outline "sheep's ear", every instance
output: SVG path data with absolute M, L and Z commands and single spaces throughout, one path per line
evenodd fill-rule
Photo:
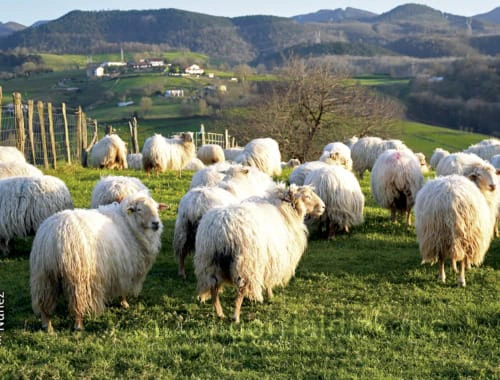
M 124 198 L 122 195 L 118 195 L 116 199 L 117 202 L 120 203 L 121 203 Z
M 496 171 L 496 175 L 500 175 L 500 169 L 497 169 Z
M 170 206 L 166 204 L 162 203 L 159 203 L 158 206 L 158 210 L 161 211 L 165 210 L 170 209 Z

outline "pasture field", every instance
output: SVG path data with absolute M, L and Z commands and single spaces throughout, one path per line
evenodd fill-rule
M 129 299 L 130 309 L 121 309 L 118 302 L 111 304 L 104 314 L 84 319 L 85 331 L 76 333 L 71 330 L 72 322 L 64 302 L 59 303 L 54 321 L 55 335 L 48 335 L 40 330 L 40 320 L 32 313 L 29 286 L 29 255 L 31 239 L 15 240 L 15 252 L 0 258 L 0 323 L 0 372 L 0 378 L 253 378 L 289 379 L 293 378 L 474 379 L 491 379 L 499 377 L 500 302 L 500 238 L 493 241 L 483 266 L 467 272 L 467 288 L 458 288 L 455 276 L 447 264 L 448 282 L 443 285 L 436 281 L 437 267 L 421 266 L 414 226 L 389 222 L 389 212 L 376 206 L 370 194 L 369 174 L 360 182 L 366 197 L 365 224 L 328 242 L 311 229 L 309 246 L 298 267 L 295 276 L 287 287 L 276 289 L 274 298 L 261 304 L 244 301 L 240 324 L 216 319 L 211 303 L 201 304 L 196 298 L 196 284 L 190 254 L 186 280 L 179 279 L 171 246 L 178 202 L 188 188 L 192 172 L 184 172 L 181 179 L 172 173 L 148 177 L 144 173 L 128 170 L 121 173 L 70 166 L 46 172 L 61 178 L 67 183 L 77 207 L 89 207 L 92 188 L 101 175 L 116 174 L 136 176 L 148 186 L 156 200 L 170 204 L 171 208 L 162 214 L 164 228 L 162 249 L 144 284 L 143 290 L 138 299 Z M 235 293 L 234 288 L 227 288 L 221 299 L 227 315 L 231 315 Z M 291 171 L 287 170 L 280 179 L 286 179 Z

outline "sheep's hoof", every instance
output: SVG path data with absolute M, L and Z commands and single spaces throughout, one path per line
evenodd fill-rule
M 458 286 L 462 288 L 466 287 L 466 283 L 465 280 L 459 279 L 458 282 Z
M 440 275 L 439 274 L 437 278 L 439 282 L 444 284 L 445 282 L 446 284 L 446 277 Z
M 240 320 L 239 316 L 234 315 L 232 318 L 233 322 L 237 324 L 241 323 L 240 322 Z
M 127 301 L 125 300 L 127 299 L 122 299 L 120 303 L 121 307 L 125 308 L 123 309 L 128 309 L 129 307 L 129 305 Z
M 217 314 L 217 316 L 219 319 L 224 320 L 226 318 L 224 314 L 222 312 L 221 314 Z
M 52 325 L 50 321 L 47 325 L 42 325 L 42 331 L 43 329 L 46 333 L 50 334 L 53 334 L 54 332 L 53 326 Z

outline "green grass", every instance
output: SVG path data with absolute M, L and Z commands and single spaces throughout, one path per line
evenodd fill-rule
M 130 299 L 130 309 L 124 310 L 113 302 L 103 315 L 85 318 L 85 332 L 71 332 L 72 321 L 67 312 L 65 303 L 61 302 L 53 321 L 56 333 L 51 336 L 40 331 L 40 321 L 31 310 L 29 287 L 29 254 L 31 239 L 16 240 L 14 253 L 0 259 L 0 292 L 4 293 L 6 331 L 1 332 L 0 358 L 2 378 L 283 378 L 373 378 L 396 379 L 461 378 L 486 379 L 498 378 L 500 352 L 498 347 L 500 314 L 499 294 L 500 238 L 493 241 L 483 266 L 467 273 L 468 288 L 457 288 L 455 276 L 447 266 L 448 283 L 444 285 L 436 281 L 437 267 L 421 266 L 414 228 L 389 222 L 389 212 L 376 206 L 370 194 L 368 175 L 361 183 L 366 198 L 365 223 L 333 241 L 324 241 L 313 230 L 308 248 L 299 265 L 295 277 L 286 288 L 276 289 L 274 299 L 261 304 L 244 301 L 240 325 L 216 319 L 210 303 L 201 304 L 197 302 L 192 264 L 188 259 L 188 277 L 185 281 L 177 278 L 171 245 L 178 202 L 188 188 L 191 172 L 184 172 L 181 180 L 171 173 L 148 177 L 143 172 L 125 171 L 118 174 L 137 176 L 150 188 L 155 200 L 169 203 L 172 207 L 161 215 L 165 226 L 160 255 L 148 276 L 138 299 Z M 66 181 L 77 207 L 88 207 L 93 186 L 101 175 L 119 173 L 66 166 L 56 171 L 47 172 Z M 235 291 L 229 287 L 222 295 L 223 308 L 230 316 Z M 282 178 L 289 176 L 288 169 Z

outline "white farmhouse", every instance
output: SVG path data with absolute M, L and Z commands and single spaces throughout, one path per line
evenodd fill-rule
M 201 66 L 194 64 L 186 68 L 185 69 L 185 73 L 192 75 L 202 75 L 204 72 L 204 70 L 199 67 Z

